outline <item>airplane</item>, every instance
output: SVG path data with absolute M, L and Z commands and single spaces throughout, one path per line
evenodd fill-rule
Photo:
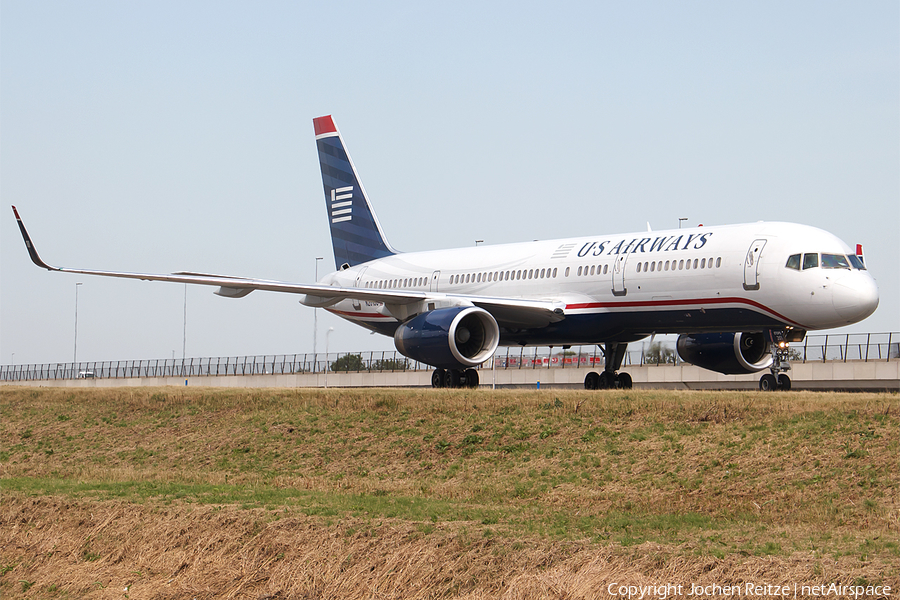
M 351 322 L 394 339 L 395 347 L 405 356 L 433 367 L 432 387 L 477 387 L 477 367 L 490 359 L 499 346 L 562 346 L 597 344 L 604 353 L 604 370 L 586 374 L 585 389 L 632 388 L 632 376 L 620 370 L 628 344 L 656 335 L 678 334 L 676 348 L 683 361 L 724 374 L 748 374 L 767 370 L 758 383 L 761 390 L 791 389 L 788 342 L 801 341 L 808 331 L 854 324 L 873 313 L 879 302 L 878 287 L 866 267 L 861 244 L 854 250 L 834 235 L 809 225 L 769 222 L 650 231 L 573 238 L 415 252 L 397 252 L 388 241 L 332 116 L 313 119 L 336 269 L 312 285 L 194 272 L 151 274 L 54 267 L 41 260 L 15 206 L 13 211 L 32 262 L 49 271 L 217 286 L 215 293 L 226 298 L 241 298 L 256 290 L 298 294 L 303 305 L 323 308 Z

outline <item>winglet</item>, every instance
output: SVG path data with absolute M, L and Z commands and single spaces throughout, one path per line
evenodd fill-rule
M 61 270 L 47 264 L 40 258 L 20 217 L 15 206 L 12 207 L 15 217 L 31 259 L 37 266 L 48 270 L 55 271 Z

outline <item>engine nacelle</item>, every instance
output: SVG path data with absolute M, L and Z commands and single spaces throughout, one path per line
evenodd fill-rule
M 488 312 L 478 307 L 469 306 L 440 309 L 421 314 L 398 327 L 394 335 L 395 347 L 404 355 L 412 359 L 435 367 L 451 369 L 461 369 L 474 367 L 488 360 L 497 348 L 500 336 L 498 323 Z
M 769 344 L 764 333 L 738 333 L 712 333 L 679 335 L 676 345 L 677 351 L 682 360 L 700 367 L 725 374 L 745 374 L 757 372 L 767 368 L 773 363 L 773 357 L 770 351 Z

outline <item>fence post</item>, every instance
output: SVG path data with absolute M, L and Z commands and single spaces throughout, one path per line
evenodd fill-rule
M 893 332 L 890 332 L 889 335 L 887 354 L 886 361 L 890 360 L 891 351 L 892 337 Z

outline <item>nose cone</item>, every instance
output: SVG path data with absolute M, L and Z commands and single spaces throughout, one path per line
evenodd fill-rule
M 833 303 L 836 313 L 849 324 L 863 320 L 874 312 L 879 302 L 878 288 L 871 276 L 864 272 L 855 272 L 852 277 L 846 277 L 835 283 L 833 287 Z

